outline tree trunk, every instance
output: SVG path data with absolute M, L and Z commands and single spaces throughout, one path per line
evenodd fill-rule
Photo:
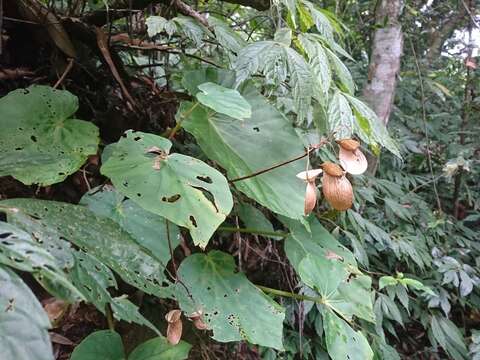
M 372 51 L 369 68 L 368 81 L 363 91 L 364 98 L 377 115 L 380 121 L 386 126 L 389 119 L 394 99 L 397 75 L 400 69 L 400 63 L 403 46 L 403 34 L 399 18 L 402 12 L 404 4 L 402 0 L 380 0 L 376 12 L 376 23 L 378 27 L 374 33 Z M 370 159 L 369 173 L 374 174 L 376 171 L 378 160 L 375 158 Z

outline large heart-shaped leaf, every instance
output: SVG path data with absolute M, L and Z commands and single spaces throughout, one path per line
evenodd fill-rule
M 114 331 L 110 330 L 101 330 L 93 333 L 86 337 L 74 350 L 71 356 L 70 360 L 91 360 L 95 359 L 102 360 L 127 360 L 124 351 L 124 347 L 120 335 Z
M 76 347 L 71 356 L 70 360 L 125 360 L 127 359 L 121 337 L 117 332 L 110 330 L 101 330 L 93 333 L 88 336 Z M 188 354 L 190 350 L 191 345 L 183 341 L 174 346 L 169 344 L 165 337 L 156 337 L 145 342 L 136 347 L 128 356 L 128 360 L 183 360 L 188 358 Z
M 164 273 L 164 264 L 150 255 L 148 251 L 139 245 L 124 231 L 116 223 L 109 219 L 96 217 L 87 207 L 51 201 L 31 199 L 11 199 L 0 202 L 0 207 L 7 215 L 7 221 L 24 230 L 40 241 L 67 240 L 93 256 L 119 274 L 124 281 L 146 292 L 160 296 L 164 295 L 161 285 L 165 278 Z
M 224 87 L 211 82 L 207 82 L 197 86 L 201 92 L 196 94 L 197 100 L 202 104 L 210 108 L 219 113 L 229 116 L 233 118 L 242 120 L 251 117 L 252 113 L 251 105 L 247 102 L 237 90 Z
M 185 294 L 177 297 L 182 310 L 188 313 L 199 310 L 203 311 L 205 321 L 209 329 L 213 330 L 213 339 L 223 342 L 246 340 L 251 343 L 283 350 L 282 338 L 283 320 L 285 316 L 284 309 L 264 294 L 250 282 L 243 273 L 236 273 L 234 260 L 232 256 L 219 251 L 211 251 L 208 255 L 200 254 L 195 254 L 188 257 L 180 264 L 179 274 L 183 284 L 177 284 L 178 294 Z M 189 297 L 185 293 L 184 285 L 189 289 Z
M 371 296 L 371 278 L 363 274 L 358 270 L 356 262 L 352 253 L 344 247 L 314 218 L 310 216 L 309 223 L 311 232 L 308 232 L 300 222 L 286 219 L 282 219 L 290 228 L 290 234 L 285 241 L 285 252 L 290 262 L 297 272 L 304 283 L 317 291 L 322 298 L 324 305 L 340 314 L 344 319 L 351 319 L 354 315 L 370 322 L 374 322 L 373 306 Z
M 5 267 L 0 266 L 0 351 L 2 359 L 29 360 L 54 360 L 49 335 L 47 330 L 50 326 L 49 320 L 47 315 L 33 293 L 25 284 L 20 277 L 12 271 Z
M 89 209 L 99 216 L 106 217 L 111 219 L 116 222 L 140 245 L 151 251 L 151 254 L 161 261 L 163 264 L 167 264 L 170 259 L 170 254 L 168 240 L 169 238 L 173 249 L 179 244 L 179 237 L 180 235 L 178 227 L 172 223 L 167 224 L 168 220 L 158 215 L 145 210 L 134 202 L 120 194 L 111 187 L 106 186 L 101 189 L 94 189 L 82 197 L 80 204 L 86 205 Z
M 214 231 L 223 222 L 233 206 L 233 202 L 227 181 L 221 173 L 199 160 L 191 157 L 179 154 L 168 154 L 172 143 L 166 139 L 156 135 L 132 131 L 128 131 L 117 143 L 112 145 L 109 156 L 101 169 L 102 173 L 111 179 L 117 190 L 145 209 L 162 216 L 177 224 L 188 228 L 196 245 L 205 247 Z
M 181 360 L 188 359 L 188 355 L 191 348 L 191 345 L 183 341 L 174 346 L 168 343 L 167 339 L 163 337 L 156 337 L 145 342 L 136 347 L 129 355 L 128 360 Z
M 26 89 L 21 89 L 11 92 L 6 96 L 0 99 L 0 112 L 2 116 L 2 128 L 0 134 L 0 176 L 10 175 L 26 184 L 37 183 L 41 185 L 49 185 L 63 180 L 69 175 L 78 170 L 89 156 L 96 153 L 99 139 L 98 128 L 91 123 L 70 118 L 78 109 L 78 98 L 67 91 L 55 90 L 47 86 L 33 86 Z
M 242 94 L 252 107 L 252 116 L 248 119 L 241 121 L 210 111 L 204 107 L 198 106 L 189 112 L 193 105 L 187 102 L 182 103 L 179 113 L 184 115 L 183 127 L 195 136 L 198 143 L 209 158 L 217 162 L 226 170 L 230 179 L 241 177 L 286 161 L 300 155 L 304 152 L 302 142 L 288 120 L 272 106 L 254 88 L 248 88 Z M 302 218 L 304 210 L 304 202 L 305 184 L 294 176 L 298 173 L 305 170 L 305 160 L 294 162 L 251 178 L 235 182 L 235 186 L 241 191 L 264 206 L 277 213 L 293 218 Z

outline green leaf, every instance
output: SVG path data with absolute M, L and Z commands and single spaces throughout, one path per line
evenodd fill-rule
M 146 326 L 152 330 L 158 335 L 162 335 L 157 328 L 139 312 L 138 307 L 127 299 L 125 296 L 119 296 L 121 297 L 112 298 L 110 302 L 113 315 L 117 320 L 121 320 L 125 321 L 129 323 L 134 323 Z
M 27 360 L 54 360 L 49 334 L 47 330 L 50 326 L 49 320 L 47 315 L 31 290 L 25 284 L 20 277 L 12 271 L 5 267 L 0 266 L 0 343 L 1 355 L 3 359 Z
M 35 241 L 33 237 L 28 233 L 10 224 L 4 222 L 0 222 L 0 262 L 16 269 L 33 273 L 33 275 L 47 290 L 61 298 L 73 301 L 80 301 L 84 299 L 82 294 L 73 284 L 68 274 L 63 271 L 74 266 L 74 262 L 71 252 L 73 251 L 68 243 L 60 239 L 52 241 L 47 240 L 46 242 Z
M 198 85 L 198 89 L 202 92 L 196 93 L 197 100 L 202 104 L 210 108 L 219 113 L 224 114 L 233 118 L 241 120 L 251 117 L 252 111 L 250 104 L 246 101 L 238 91 L 231 89 L 209 82 Z
M 312 27 L 315 23 L 311 15 L 308 10 L 302 2 L 296 2 L 296 9 L 298 13 L 299 23 L 301 31 L 305 33 L 306 32 Z
M 301 222 L 284 218 L 280 219 L 287 226 L 290 231 L 290 235 L 285 239 L 285 251 L 291 265 L 298 271 L 300 263 L 308 254 L 313 254 L 324 255 L 330 252 L 342 257 L 345 264 L 354 268 L 357 266 L 356 260 L 351 252 L 345 247 L 339 243 L 337 239 L 330 234 L 314 217 L 308 217 L 309 232 Z
M 180 15 L 170 20 L 177 25 L 177 31 L 182 33 L 191 40 L 198 46 L 202 44 L 202 41 L 205 34 L 210 34 L 207 28 L 202 25 L 193 18 L 189 16 Z
M 305 52 L 307 54 L 312 71 L 316 77 L 316 81 L 315 86 L 318 90 L 319 95 L 317 97 L 318 100 L 324 102 L 327 97 L 331 85 L 332 75 L 329 63 L 328 58 L 322 45 L 318 38 L 318 35 L 308 33 L 306 34 L 300 34 L 297 39 L 302 48 Z
M 191 345 L 183 341 L 174 346 L 169 344 L 165 337 L 156 337 L 145 342 L 136 347 L 129 355 L 128 360 L 181 360 L 188 359 L 188 355 L 191 348 Z
M 337 76 L 340 81 L 341 85 L 347 90 L 349 94 L 353 94 L 355 90 L 355 85 L 352 76 L 350 72 L 343 62 L 336 56 L 336 54 L 327 48 L 325 48 L 326 53 L 330 60 Z
M 243 273 L 236 273 L 234 258 L 227 254 L 219 251 L 211 251 L 208 255 L 196 254 L 187 257 L 181 264 L 178 272 L 181 279 L 188 289 L 193 301 L 186 295 L 182 284 L 177 284 L 177 291 L 185 295 L 179 297 L 180 306 L 187 314 L 200 309 L 203 311 L 205 321 L 209 329 L 213 330 L 213 338 L 218 341 L 225 342 L 245 340 L 251 343 L 282 350 L 282 332 L 285 313 L 283 308 L 266 296 L 247 279 Z
M 354 130 L 354 119 L 351 108 L 347 100 L 341 93 L 337 91 L 333 96 L 328 107 L 327 119 L 328 119 L 329 132 L 334 133 L 335 139 L 342 139 L 351 138 Z
M 382 310 L 383 314 L 388 318 L 396 321 L 403 326 L 403 321 L 402 316 L 398 307 L 393 300 L 389 297 L 383 294 L 378 294 L 378 298 L 377 298 L 375 306 L 379 306 Z
M 299 122 L 303 121 L 309 109 L 313 92 L 314 83 L 310 67 L 303 57 L 293 49 L 281 43 L 274 41 L 259 41 L 244 47 L 239 53 L 233 68 L 236 72 L 237 76 L 237 85 L 258 72 L 264 74 L 267 80 L 279 85 L 288 80 L 292 94 Z
M 116 272 L 128 283 L 139 288 L 145 292 L 159 296 L 165 296 L 160 284 L 165 280 L 164 266 L 141 247 L 124 231 L 112 220 L 99 217 L 85 207 L 76 205 L 51 201 L 31 199 L 11 199 L 0 202 L 1 209 L 7 214 L 7 220 L 30 234 L 40 241 L 48 242 L 53 239 L 57 241 L 65 239 L 96 258 Z
M 348 100 L 354 109 L 354 113 L 357 121 L 355 123 L 355 133 L 365 142 L 373 145 L 377 143 L 381 145 L 398 157 L 401 158 L 401 154 L 395 141 L 390 136 L 385 126 L 377 116 L 374 111 L 369 108 L 365 103 L 354 97 L 344 93 L 345 98 Z
M 340 284 L 348 278 L 349 273 L 346 268 L 339 259 L 334 258 L 330 259 L 325 256 L 313 256 L 309 254 L 299 263 L 298 270 L 300 277 L 305 284 L 317 290 L 322 298 L 327 301 L 331 294 L 337 291 Z
M 67 91 L 55 90 L 47 86 L 32 86 L 27 89 L 19 89 L 11 92 L 0 100 L 0 112 L 2 116 L 2 128 L 0 134 L 0 176 L 10 175 L 27 185 L 33 184 L 48 185 L 63 181 L 69 175 L 78 170 L 89 156 L 96 153 L 99 139 L 98 128 L 91 123 L 70 118 L 78 109 L 78 98 Z
M 217 84 L 227 88 L 233 88 L 235 81 L 235 72 L 211 67 L 202 67 L 204 68 L 184 72 L 182 79 L 182 86 L 194 97 L 199 91 L 198 86 L 204 83 L 209 82 Z
M 309 1 L 303 0 L 302 2 L 310 13 L 318 32 L 329 44 L 334 42 L 333 33 L 334 35 L 334 29 L 328 17 L 324 15 L 321 11 L 317 9 L 315 5 Z
M 350 320 L 353 315 L 371 322 L 375 321 L 374 317 L 371 298 L 371 278 L 364 275 L 356 268 L 356 262 L 352 253 L 341 245 L 333 236 L 328 233 L 316 219 L 310 216 L 309 221 L 311 232 L 307 231 L 303 225 L 298 222 L 283 220 L 290 230 L 290 236 L 285 239 L 285 251 L 289 261 L 295 269 L 305 284 L 317 290 L 328 308 L 333 309 L 344 318 Z
M 44 271 L 48 272 L 55 271 L 61 272 L 55 258 L 39 244 L 33 240 L 31 236 L 26 232 L 10 224 L 4 222 L 0 222 L 0 263 L 13 267 L 19 270 L 29 272 Z
M 268 232 L 274 232 L 273 226 L 271 223 L 259 209 L 247 203 L 239 203 L 235 208 L 236 212 L 241 220 L 247 228 L 252 229 Z M 266 236 L 279 241 L 283 237 L 270 236 Z
M 194 136 L 200 146 L 207 156 L 221 165 L 226 171 L 230 179 L 245 176 L 300 155 L 305 152 L 300 139 L 287 119 L 271 105 L 255 89 L 249 88 L 242 93 L 246 100 L 251 104 L 253 112 L 251 118 L 241 122 L 218 114 L 211 114 L 203 107 L 196 107 L 183 122 L 183 127 Z M 297 161 L 248 179 L 235 182 L 235 187 L 262 205 L 277 213 L 293 218 L 303 218 L 304 202 L 305 184 L 294 176 L 298 173 L 305 170 L 305 160 Z M 182 103 L 179 113 L 192 106 L 188 103 Z
M 209 16 L 208 21 L 213 29 L 216 38 L 220 45 L 225 48 L 230 50 L 235 53 L 238 53 L 246 44 L 245 40 L 234 30 L 225 22 L 219 18 L 213 16 Z
M 456 325 L 453 322 L 442 316 L 436 315 L 432 315 L 430 324 L 433 337 L 448 354 L 448 355 L 455 360 L 461 360 L 468 359 L 468 351 L 463 337 Z
M 278 42 L 286 46 L 290 46 L 292 41 L 292 30 L 289 28 L 280 28 L 275 32 L 274 37 L 274 41 Z
M 167 31 L 166 27 L 169 20 L 168 20 L 161 16 L 149 16 L 145 21 L 145 23 L 147 27 L 147 32 L 149 37 L 153 37 L 159 34 L 165 30 L 170 37 L 173 33 L 174 32 Z
M 333 312 L 327 309 L 323 314 L 325 338 L 326 345 L 328 353 L 332 360 L 343 360 L 347 359 L 352 360 L 369 360 L 373 359 L 373 352 L 363 334 L 359 331 L 354 331 L 346 322 L 341 319 Z
M 113 151 L 101 168 L 101 172 L 111 179 L 117 190 L 145 209 L 162 216 L 175 223 L 189 229 L 195 244 L 204 248 L 215 230 L 223 222 L 233 206 L 233 202 L 227 181 L 221 173 L 199 160 L 182 154 L 168 154 L 172 143 L 166 139 L 156 135 L 139 132 L 127 131 L 120 141 L 112 145 Z
M 100 330 L 102 331 L 97 331 L 87 336 L 74 350 L 71 356 L 70 360 L 126 360 L 122 340 L 119 334 L 111 330 Z
M 379 290 L 380 290 L 387 286 L 393 286 L 397 285 L 398 281 L 398 280 L 391 276 L 382 276 L 379 280 Z
M 166 265 L 170 259 L 170 254 L 168 242 L 169 236 L 173 250 L 177 247 L 180 241 L 180 235 L 178 227 L 172 223 L 168 223 L 168 235 L 167 232 L 167 220 L 160 216 L 145 210 L 134 202 L 120 194 L 112 187 L 105 186 L 101 189 L 94 189 L 84 195 L 80 201 L 80 205 L 85 205 L 96 215 L 109 218 L 117 223 L 141 246 L 149 250 L 151 254 L 159 260 L 162 264 Z

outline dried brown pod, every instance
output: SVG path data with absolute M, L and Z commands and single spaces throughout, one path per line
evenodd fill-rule
M 322 169 L 312 169 L 310 170 L 304 171 L 297 174 L 296 177 L 303 180 L 308 182 L 315 181 L 316 177 L 317 177 L 322 173 Z
M 341 147 L 347 150 L 352 151 L 356 150 L 360 147 L 360 143 L 358 141 L 351 139 L 341 139 L 343 140 L 338 140 L 337 143 Z
M 200 318 L 198 318 L 194 320 L 193 323 L 196 328 L 200 330 L 204 330 L 208 329 L 208 327 L 206 323 Z
M 304 214 L 307 215 L 311 213 L 315 207 L 317 199 L 317 194 L 316 187 L 314 182 L 307 182 L 305 197 L 304 208 Z
M 167 339 L 170 344 L 175 345 L 179 343 L 181 338 L 183 329 L 183 325 L 181 320 L 171 323 L 169 323 L 167 329 Z
M 183 325 L 181 319 L 181 311 L 175 308 L 166 314 L 165 318 L 168 323 L 167 332 L 167 339 L 170 344 L 174 345 L 178 344 L 181 338 L 183 329 Z
M 325 173 L 326 174 L 327 174 L 334 177 L 339 177 L 344 176 L 344 172 L 340 166 L 334 163 L 330 162 L 325 162 L 321 164 L 321 167 Z
M 347 210 L 352 207 L 353 201 L 353 189 L 351 184 L 349 180 L 343 175 L 339 177 L 330 175 L 325 171 L 322 182 L 322 190 L 325 197 L 329 204 L 335 209 L 341 211 Z
M 346 139 L 336 142 L 340 145 L 339 155 L 339 159 L 342 166 L 345 170 L 347 172 L 354 175 L 358 175 L 362 174 L 367 170 L 368 164 L 366 157 L 360 149 L 360 145 L 357 141 L 350 139 Z
M 165 316 L 166 321 L 169 323 L 171 323 L 179 321 L 181 317 L 181 310 L 177 309 L 176 309 L 169 311 Z
M 316 177 L 317 177 L 322 173 L 322 169 L 312 169 L 302 172 L 298 173 L 296 176 L 306 182 L 306 189 L 304 207 L 304 214 L 307 215 L 312 212 L 315 207 L 317 199 L 317 194 L 315 182 Z

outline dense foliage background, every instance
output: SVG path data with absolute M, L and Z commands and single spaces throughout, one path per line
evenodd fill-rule
M 480 4 L 475 0 L 365 0 L 317 1 L 297 0 L 159 1 L 143 0 L 0 0 L 0 303 L 0 357 L 7 360 L 178 359 L 480 359 L 480 279 L 479 84 Z M 342 181 L 353 184 L 354 205 L 346 211 L 335 210 L 326 191 L 327 173 L 316 178 L 317 202 L 311 214 L 304 215 L 305 182 L 296 177 L 297 173 L 339 160 L 337 139 L 359 139 L 370 166 L 364 175 L 342 175 Z

